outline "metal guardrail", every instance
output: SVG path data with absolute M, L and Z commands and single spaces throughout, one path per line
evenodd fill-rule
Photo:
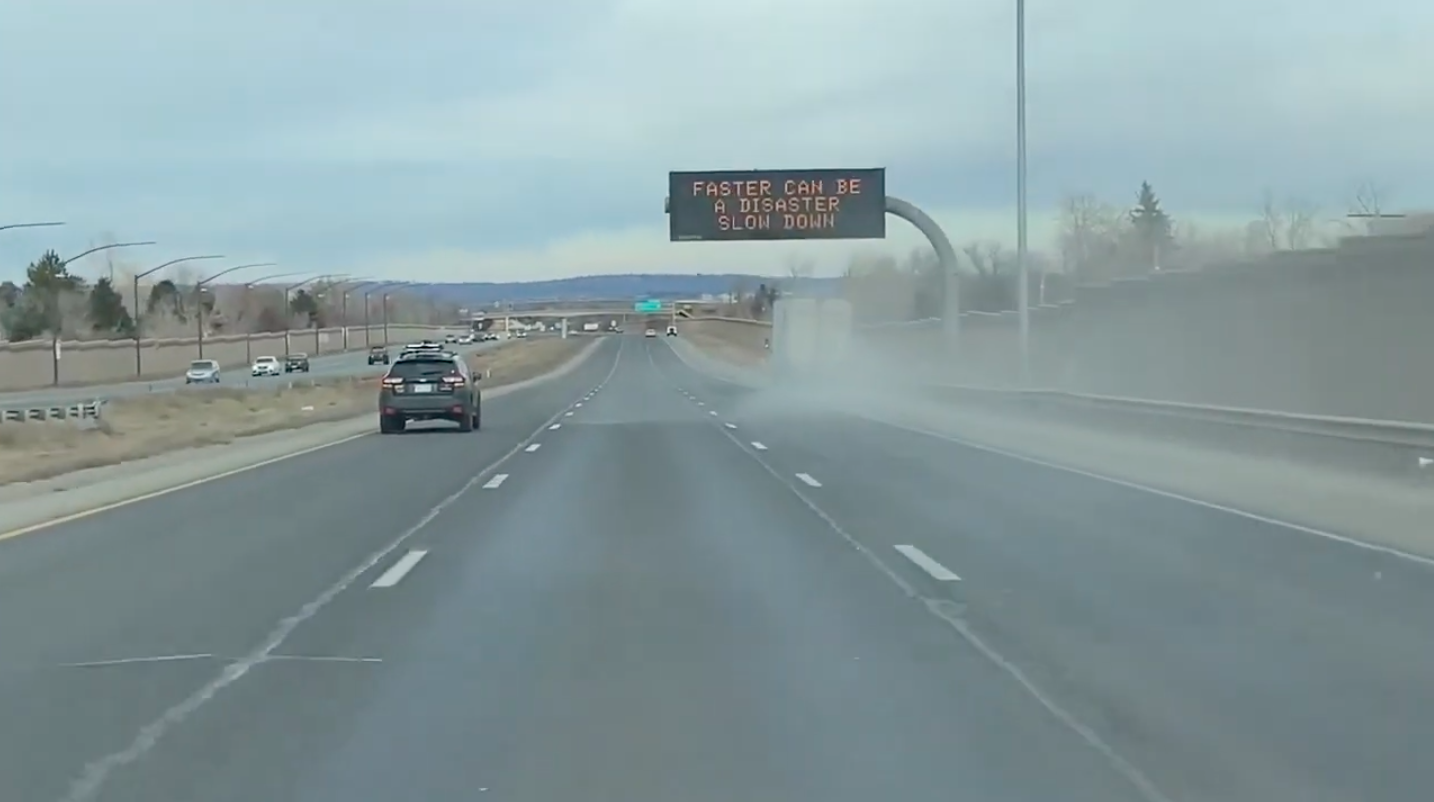
M 14 423 L 89 420 L 101 419 L 106 402 L 102 398 L 90 401 L 60 405 L 54 405 L 0 409 L 0 424 Z

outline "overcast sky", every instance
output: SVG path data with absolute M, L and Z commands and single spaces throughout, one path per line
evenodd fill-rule
M 150 264 L 186 254 L 219 252 L 243 261 L 280 261 L 286 268 L 437 280 L 515 280 L 613 272 L 777 271 L 797 253 L 835 274 L 853 249 L 904 251 L 918 240 L 906 224 L 893 221 L 887 243 L 669 244 L 662 204 L 668 169 L 887 166 L 889 191 L 929 209 L 955 239 L 1014 239 L 1014 11 L 1003 0 L 403 0 L 16 0 L 0 3 L 0 222 L 67 220 L 63 230 L 0 232 L 0 276 L 14 276 L 39 250 L 79 251 L 103 235 L 162 243 L 134 256 Z M 1357 181 L 1376 180 L 1399 206 L 1434 207 L 1433 3 L 1394 0 L 1372 8 L 1333 0 L 1222 0 L 1159 4 L 1144 0 L 1032 1 L 1028 19 L 1029 141 L 1033 247 L 1046 247 L 1061 194 L 1088 190 L 1125 204 L 1148 178 L 1177 218 L 1228 221 L 1253 218 L 1263 189 L 1315 200 L 1337 216 Z

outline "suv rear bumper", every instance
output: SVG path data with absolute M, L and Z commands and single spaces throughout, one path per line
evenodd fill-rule
M 393 394 L 385 394 L 379 399 L 380 414 L 412 420 L 437 419 L 461 420 L 465 415 L 472 415 L 474 403 L 462 396 L 438 394 L 430 396 L 426 395 L 400 396 Z

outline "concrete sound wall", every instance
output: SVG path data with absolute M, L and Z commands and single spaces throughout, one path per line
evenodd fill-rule
M 191 360 L 198 358 L 197 338 L 141 341 L 142 376 L 136 374 L 134 340 L 70 341 L 61 343 L 60 359 L 56 362 L 50 340 L 0 343 L 0 391 L 36 388 L 52 385 L 57 363 L 61 385 L 112 383 L 155 378 L 171 378 L 181 375 Z M 288 332 L 289 351 L 319 355 L 344 351 L 368 348 L 369 342 L 376 345 L 384 342 L 383 326 L 371 326 L 366 338 L 364 327 L 348 327 L 347 342 L 342 327 Z M 217 360 L 225 367 L 248 364 L 249 358 L 264 355 L 282 356 L 285 352 L 285 333 L 253 334 L 247 341 L 244 335 L 205 337 L 204 357 Z M 443 327 L 391 324 L 388 328 L 389 343 L 400 344 L 434 335 Z
M 1412 236 L 1351 238 L 1334 249 L 1283 253 L 1259 262 L 1215 265 L 1199 271 L 1158 273 L 1101 286 L 1078 287 L 1071 302 L 1032 310 L 1032 384 L 1080 392 L 1335 415 L 1434 422 L 1434 233 Z M 892 326 L 869 331 L 866 338 L 883 352 L 942 378 L 992 386 L 1019 383 L 1018 324 L 1015 313 L 990 314 L 964 313 L 961 343 L 954 351 L 943 344 L 936 325 Z

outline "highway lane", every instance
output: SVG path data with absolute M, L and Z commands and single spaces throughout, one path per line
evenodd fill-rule
M 42 574 L 0 602 L 6 631 L 0 718 L 0 798 L 47 800 L 336 800 L 458 799 L 730 802 L 734 799 L 911 800 L 989 799 L 1015 802 L 1142 800 L 1127 778 L 917 600 L 911 598 L 664 379 L 647 352 L 661 346 L 630 337 L 605 348 L 611 375 L 563 382 L 573 406 L 558 399 L 510 427 L 538 435 L 502 437 L 518 453 L 492 471 L 478 472 L 493 457 L 468 451 L 483 435 L 375 438 L 251 474 L 227 494 L 170 497 L 110 514 L 0 547 L 0 560 Z M 217 655 L 222 658 L 77 669 L 57 668 L 56 660 L 112 656 L 120 648 Z M 305 474 L 330 518 L 295 514 L 291 501 Z M 179 526 L 205 500 L 227 506 L 212 527 Z M 86 560 L 45 554 L 95 547 L 103 536 L 121 543 Z M 421 466 L 446 483 L 431 488 Z
M 483 430 L 464 435 L 441 423 L 419 424 L 411 434 L 368 437 L 0 543 L 0 800 L 57 800 L 88 760 L 120 748 L 143 726 L 260 640 L 277 624 L 488 466 L 601 382 L 614 362 L 618 344 L 612 342 L 565 376 L 485 401 Z M 65 668 L 69 664 L 197 654 L 214 658 L 102 668 Z
M 950 600 L 968 631 L 995 649 L 1173 798 L 1185 800 L 1413 800 L 1427 797 L 1434 775 L 1423 746 L 1434 742 L 1434 568 L 1251 519 L 840 414 L 823 413 L 811 397 L 801 405 L 698 375 L 668 351 L 653 350 L 654 363 L 722 428 L 786 476 L 806 475 L 820 486 L 797 485 L 852 537 L 930 598 Z
M 160 392 L 170 392 L 186 388 L 182 373 L 175 378 L 159 380 L 0 392 L 0 408 L 13 408 L 80 403 L 101 399 L 126 398 Z M 282 381 L 346 377 L 382 370 L 382 365 L 367 365 L 367 350 L 311 357 L 311 372 L 288 374 L 282 377 L 251 377 L 248 366 L 236 366 L 222 371 L 220 388 L 272 386 Z M 494 347 L 500 343 L 485 342 L 459 348 L 460 352 L 466 353 Z M 394 343 L 390 350 L 395 356 L 405 343 Z M 196 390 L 210 389 L 217 385 L 198 385 L 188 388 Z M 268 354 L 256 352 L 255 357 L 273 355 L 282 358 L 282 354 Z M 296 341 L 294 351 L 299 353 L 303 349 Z

